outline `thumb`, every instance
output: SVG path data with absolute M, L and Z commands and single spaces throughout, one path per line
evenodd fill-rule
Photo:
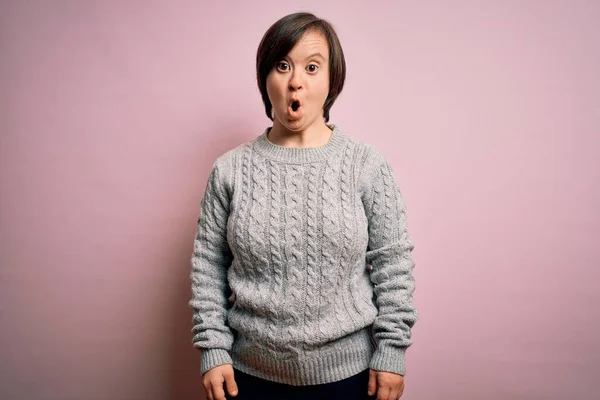
M 238 393 L 238 388 L 234 378 L 234 374 L 233 371 L 231 371 L 224 374 L 225 384 L 226 389 L 229 394 L 230 395 L 235 397 Z
M 376 393 L 376 380 L 377 372 L 371 369 L 370 369 L 369 373 L 368 390 L 368 395 L 373 397 Z

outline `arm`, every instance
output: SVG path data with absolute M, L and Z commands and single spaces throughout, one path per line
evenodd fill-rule
M 369 225 L 369 241 L 365 260 L 372 266 L 370 277 L 373 284 L 378 314 L 373 324 L 373 332 L 377 346 L 370 363 L 370 368 L 379 371 L 385 371 L 405 375 L 405 351 L 412 344 L 411 330 L 417 319 L 417 310 L 412 304 L 412 296 L 415 286 L 412 272 L 414 264 L 411 254 L 414 246 L 410 240 L 407 228 L 406 210 L 403 197 L 395 179 L 395 175 L 388 161 L 382 156 L 376 153 L 368 161 L 373 164 L 368 177 L 369 182 L 364 202 Z
M 229 354 L 233 341 L 233 335 L 226 323 L 228 302 L 227 297 L 230 291 L 227 280 L 227 270 L 231 263 L 233 257 L 227 242 L 226 232 L 229 209 L 229 196 L 224 187 L 223 177 L 216 161 L 209 178 L 201 203 L 200 214 L 198 220 L 193 255 L 191 261 L 192 266 L 190 275 L 192 295 L 189 305 L 194 311 L 193 318 L 193 346 L 202 350 L 201 370 L 202 374 L 216 366 L 233 363 Z

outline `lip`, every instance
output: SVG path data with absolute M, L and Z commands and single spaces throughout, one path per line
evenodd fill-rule
M 301 106 L 295 111 L 294 112 L 291 106 L 289 106 L 287 110 L 287 113 L 288 119 L 292 120 L 296 120 L 300 118 L 303 115 Z
M 295 98 L 291 98 L 288 103 L 287 112 L 289 119 L 298 119 L 302 116 L 303 112 L 303 107 L 302 103 L 299 99 Z M 299 105 L 298 107 L 295 112 L 292 108 L 292 104 L 293 102 L 297 102 Z

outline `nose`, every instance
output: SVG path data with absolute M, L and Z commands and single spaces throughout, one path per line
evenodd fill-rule
M 293 70 L 290 75 L 289 85 L 289 89 L 293 91 L 294 91 L 298 90 L 302 88 L 302 71 L 298 69 Z

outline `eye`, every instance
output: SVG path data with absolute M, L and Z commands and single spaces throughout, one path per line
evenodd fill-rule
M 287 62 L 282 61 L 278 63 L 277 62 L 276 68 L 280 71 L 285 71 L 289 70 L 289 66 Z
M 317 72 L 318 68 L 319 68 L 318 65 L 314 64 L 311 64 L 307 66 L 307 71 L 311 73 L 313 73 Z

